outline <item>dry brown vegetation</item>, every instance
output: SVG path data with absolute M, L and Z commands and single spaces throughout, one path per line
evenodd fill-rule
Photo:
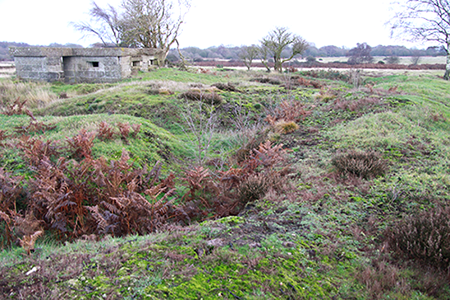
M 352 150 L 347 152 L 340 154 L 336 156 L 332 159 L 332 164 L 336 169 L 337 172 L 344 175 L 348 174 L 364 178 L 366 179 L 376 177 L 384 174 L 388 170 L 388 166 L 387 161 L 382 159 L 380 154 L 376 152 L 372 151 L 364 152 L 360 152 Z
M 194 89 L 183 93 L 179 95 L 180 100 L 181 99 L 186 99 L 196 101 L 200 101 L 208 104 L 217 105 L 222 103 L 222 99 L 220 95 L 214 92 L 206 92 Z
M 32 250 L 35 241 L 43 231 L 55 231 L 62 240 L 72 239 L 93 234 L 111 234 L 115 236 L 122 236 L 135 233 L 143 234 L 155 231 L 171 222 L 189 223 L 193 220 L 201 220 L 237 214 L 247 202 L 259 199 L 273 184 L 273 178 L 279 176 L 273 166 L 283 159 L 282 145 L 274 146 L 269 142 L 262 144 L 256 149 L 248 149 L 249 153 L 237 168 L 232 168 L 214 175 L 207 169 L 199 167 L 187 171 L 182 179 L 188 190 L 180 199 L 182 203 L 174 205 L 172 200 L 178 198 L 174 191 L 174 173 L 164 179 L 160 178 L 161 164 L 157 163 L 153 169 L 136 169 L 128 162 L 130 158 L 127 152 L 123 151 L 120 160 L 108 162 L 103 158 L 93 159 L 92 152 L 95 138 L 112 139 L 117 135 L 124 139 L 135 138 L 140 129 L 140 124 L 117 123 L 118 132 L 109 123 L 103 122 L 99 124 L 97 132 L 89 132 L 83 129 L 77 135 L 66 138 L 66 146 L 50 140 L 45 142 L 25 135 L 21 137 L 15 146 L 21 150 L 21 154 L 35 172 L 34 177 L 27 182 L 28 190 L 23 189 L 23 178 L 14 176 L 1 170 L 2 189 L 0 213 L 6 228 L 2 235 L 5 246 L 19 240 L 28 252 Z M 28 227 L 37 229 L 30 233 L 20 235 L 18 229 L 25 222 L 40 225 Z M 262 191 L 254 192 L 254 178 L 258 178 L 262 184 Z M 21 211 L 17 209 L 17 202 L 26 203 L 26 211 Z M 29 130 L 15 130 L 17 134 L 29 133 Z M 42 124 L 42 128 L 51 130 L 55 127 Z M 62 153 L 69 153 L 66 158 Z M 8 136 L 2 133 L 3 138 Z

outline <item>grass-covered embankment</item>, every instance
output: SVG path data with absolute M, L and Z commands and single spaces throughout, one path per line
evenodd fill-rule
M 222 103 L 215 106 L 217 124 L 209 155 L 217 165 L 209 164 L 211 170 L 226 163 L 236 163 L 237 158 L 227 161 L 246 140 L 238 135 L 258 123 L 266 128 L 268 138 L 283 145 L 288 152 L 285 164 L 279 167 L 284 174 L 283 189 L 268 189 L 259 199 L 249 202 L 238 216 L 207 220 L 187 227 L 173 222 L 151 235 L 116 238 L 99 234 L 62 245 L 50 233 L 37 240 L 36 251 L 28 256 L 24 250 L 14 246 L 2 252 L 0 288 L 5 297 L 77 298 L 186 299 L 448 299 L 450 292 L 445 271 L 435 267 L 446 264 L 446 244 L 436 244 L 431 234 L 430 246 L 442 247 L 443 256 L 420 255 L 419 241 L 409 241 L 417 247 L 404 250 L 394 228 L 407 226 L 400 222 L 428 211 L 432 218 L 435 207 L 448 205 L 450 184 L 449 85 L 439 78 L 394 76 L 365 79 L 368 84 L 356 89 L 345 81 L 312 78 L 304 74 L 274 75 L 270 84 L 246 80 L 250 77 L 267 77 L 263 74 L 245 75 L 239 85 L 240 73 L 198 74 L 186 73 L 173 70 L 159 70 L 118 85 L 52 103 L 47 108 L 33 110 L 39 121 L 57 124 L 55 129 L 45 132 L 45 138 L 60 139 L 74 135 L 81 128 L 93 129 L 98 121 L 143 123 L 137 139 L 129 138 L 127 144 L 120 138 L 110 141 L 94 141 L 93 154 L 116 159 L 124 146 L 138 162 L 162 159 L 157 149 L 170 149 L 172 157 L 166 161 L 170 170 L 179 171 L 177 159 L 200 161 L 188 150 L 196 148 L 194 133 L 181 129 L 186 101 L 177 96 L 188 89 L 209 89 L 211 83 L 232 81 L 240 91 L 216 91 L 222 98 Z M 336 158 L 345 157 L 352 149 L 384 165 L 382 176 L 372 176 L 370 169 L 348 160 L 348 171 L 339 170 Z M 298 103 L 297 110 L 304 110 L 297 121 L 299 128 L 287 134 L 261 120 L 268 116 L 288 118 L 290 112 L 282 109 Z M 2 129 L 12 134 L 12 127 L 27 124 L 28 116 L 3 116 Z M 2 165 L 10 172 L 16 169 L 10 149 L 4 148 Z M 164 78 L 184 83 L 171 88 L 164 87 Z M 187 189 L 177 180 L 179 202 Z M 197 197 L 215 196 L 207 189 Z M 154 82 L 141 83 L 146 80 L 159 80 L 157 94 Z M 155 137 L 147 141 L 145 132 L 153 132 Z M 422 223 L 415 228 L 429 234 Z M 435 233 L 446 224 L 435 224 Z M 153 92 L 145 92 L 150 84 Z M 203 84 L 192 87 L 190 82 Z M 400 247 L 392 247 L 396 240 Z M 303 85 L 298 85 L 300 75 Z

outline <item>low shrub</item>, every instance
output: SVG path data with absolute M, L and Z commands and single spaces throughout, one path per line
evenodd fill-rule
M 196 101 L 200 101 L 209 104 L 217 105 L 222 104 L 223 101 L 221 96 L 219 94 L 212 92 L 214 93 L 208 93 L 197 90 L 191 90 L 184 93 L 180 94 L 179 98 L 182 99 L 186 99 Z
M 226 84 L 222 83 L 215 83 L 211 85 L 211 86 L 215 87 L 220 90 L 224 91 L 233 92 L 240 92 L 234 85 L 230 83 Z
M 12 229 L 16 212 L 17 203 L 16 202 L 20 195 L 23 191 L 22 182 L 23 178 L 21 177 L 13 176 L 9 173 L 0 168 L 0 230 L 0 248 L 11 245 L 12 240 L 13 236 L 13 229 Z
M 388 166 L 387 161 L 382 159 L 380 154 L 374 151 L 362 152 L 351 150 L 346 153 L 335 156 L 332 160 L 332 164 L 336 169 L 338 173 L 345 174 L 349 174 L 364 178 L 366 179 L 379 176 L 384 174 L 388 170 Z
M 410 259 L 418 260 L 430 266 L 438 267 L 446 271 L 450 265 L 450 206 L 443 207 L 439 205 L 428 210 L 406 216 L 402 220 L 395 223 L 386 230 L 385 237 L 390 249 L 403 257 L 405 256 Z
M 288 134 L 293 132 L 299 129 L 299 127 L 295 122 L 291 121 L 287 122 L 283 120 L 279 120 L 275 125 L 275 131 L 282 134 Z
M 239 197 L 242 203 L 246 203 L 257 200 L 264 196 L 269 189 L 269 185 L 264 174 L 256 174 L 250 176 L 240 184 L 239 189 Z
M 303 102 L 293 100 L 289 101 L 282 101 L 273 111 L 269 111 L 265 119 L 270 125 L 275 125 L 276 122 L 282 120 L 289 122 L 291 121 L 298 122 L 302 121 L 313 112 L 305 110 L 305 106 Z
M 274 85 L 280 85 L 281 83 L 281 81 L 275 78 L 259 77 L 249 80 L 252 81 L 253 81 L 261 83 L 266 83 Z

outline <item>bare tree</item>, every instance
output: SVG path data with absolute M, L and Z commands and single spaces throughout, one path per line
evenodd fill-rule
M 278 27 L 272 31 L 261 41 L 262 47 L 266 49 L 273 57 L 275 65 L 274 66 L 274 70 L 277 71 L 282 72 L 282 64 L 290 60 L 296 56 L 303 53 L 308 47 L 308 43 L 298 35 L 295 35 L 289 32 L 287 28 Z M 289 57 L 285 58 L 282 57 L 282 52 L 290 47 L 290 53 Z
M 444 80 L 449 80 L 450 76 L 450 0 L 405 0 L 397 5 L 401 6 L 390 22 L 392 36 L 396 35 L 402 39 L 410 41 L 415 41 L 436 42 L 445 46 L 444 48 L 447 54 L 447 59 L 446 70 L 444 76 Z
M 399 64 L 400 62 L 400 58 L 397 56 L 390 56 L 385 59 L 388 64 Z
M 99 38 L 105 45 L 110 45 L 111 43 L 115 46 L 142 48 L 157 48 L 163 50 L 163 55 L 157 59 L 160 66 L 163 64 L 168 52 L 170 48 L 177 40 L 184 17 L 190 7 L 190 0 L 122 0 L 120 12 L 109 4 L 108 9 L 102 9 L 94 2 L 90 14 L 95 24 L 85 23 L 74 23 L 75 28 L 84 32 L 93 34 Z
M 357 43 L 357 47 L 353 48 L 348 51 L 347 56 L 349 56 L 348 63 L 351 64 L 371 63 L 373 61 L 373 57 L 371 56 L 371 52 L 372 48 L 366 43 Z
M 271 72 L 269 64 L 268 57 L 270 53 L 269 53 L 270 51 L 268 47 L 263 44 L 261 44 L 259 48 L 258 48 L 262 64 L 264 65 L 267 71 L 268 72 L 270 73 Z
M 116 9 L 110 5 L 105 9 L 100 7 L 94 2 L 92 2 L 93 7 L 91 9 L 89 13 L 91 17 L 91 23 L 84 22 L 76 23 L 71 24 L 78 30 L 85 33 L 87 35 L 93 35 L 100 39 L 104 46 L 124 46 L 122 37 L 124 30 L 120 15 Z
M 126 38 L 134 47 L 153 48 L 163 49 L 166 56 L 171 46 L 176 42 L 185 15 L 190 6 L 189 0 L 179 0 L 175 1 L 167 0 L 125 0 L 121 3 L 124 10 L 123 18 L 126 30 Z M 159 61 L 160 66 L 164 61 Z
M 411 64 L 414 65 L 418 65 L 421 59 L 421 54 L 419 50 L 413 50 L 412 52 L 412 56 L 410 58 Z
M 252 65 L 253 60 L 257 58 L 259 55 L 259 51 L 257 46 L 255 45 L 250 45 L 252 46 L 247 46 L 243 47 L 239 55 L 239 56 L 242 60 L 247 68 L 250 70 Z

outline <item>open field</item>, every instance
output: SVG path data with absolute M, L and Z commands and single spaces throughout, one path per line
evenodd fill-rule
M 15 71 L 15 69 L 14 62 L 0 62 L 0 78 L 10 77 L 14 75 Z
M 14 62 L 0 62 L 0 78 L 9 78 L 15 75 L 15 71 Z M 425 57 L 421 57 L 418 62 L 419 65 L 430 64 L 430 65 L 439 64 L 446 64 L 446 57 L 444 56 L 431 57 L 430 55 Z M 318 57 L 317 60 L 322 63 L 332 63 L 337 62 L 344 63 L 348 61 L 348 57 Z M 420 70 L 407 70 L 408 74 L 417 74 L 419 73 L 431 75 L 439 74 L 439 71 L 433 70 L 424 70 L 421 73 Z M 399 70 L 392 70 L 392 72 L 388 69 L 382 69 L 384 70 L 377 69 L 377 73 L 385 75 L 390 74 L 400 74 L 405 71 Z M 399 57 L 399 64 L 406 65 L 412 64 L 412 57 Z M 214 60 L 212 66 L 222 63 L 228 62 L 228 60 Z M 386 57 L 377 56 L 373 58 L 375 63 L 383 60 Z M 242 70 L 246 70 L 246 67 L 242 66 L 234 66 L 233 69 Z M 298 59 L 299 62 L 306 62 L 306 58 L 302 59 Z M 370 69 L 365 69 L 369 74 L 373 74 Z M 310 68 L 300 68 L 301 70 L 304 69 L 312 69 Z M 254 68 L 256 69 L 263 70 L 263 68 Z M 255 59 L 255 63 L 259 62 Z M 332 69 L 337 69 L 335 68 L 329 68 Z
M 450 226 L 448 222 L 450 177 L 450 85 L 439 77 L 444 71 L 426 71 L 344 70 L 302 69 L 297 72 L 279 74 L 260 71 L 229 70 L 215 67 L 186 71 L 164 68 L 112 84 L 29 83 L 0 78 L 0 298 L 11 299 L 416 299 L 449 299 Z
M 425 56 L 420 58 L 418 62 L 420 64 L 445 64 L 446 62 L 446 57 L 444 56 L 438 56 L 434 57 L 430 56 Z M 348 58 L 349 57 L 318 57 L 317 60 L 324 63 L 335 62 L 347 62 Z M 413 57 L 399 57 L 399 63 L 402 64 L 408 65 L 412 63 L 412 61 Z M 378 61 L 384 61 L 385 57 L 381 56 L 375 56 L 374 55 L 373 60 L 376 64 Z

